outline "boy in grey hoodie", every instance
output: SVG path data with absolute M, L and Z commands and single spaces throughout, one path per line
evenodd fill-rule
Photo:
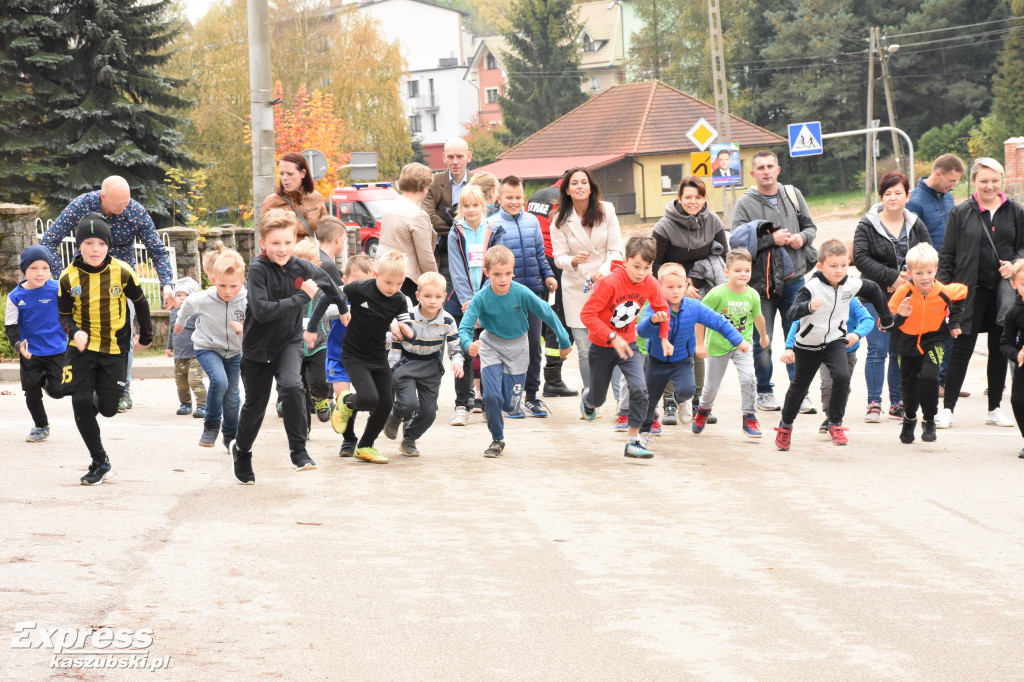
M 197 359 L 209 378 L 204 427 L 199 446 L 213 447 L 219 431 L 223 430 L 223 443 L 228 449 L 237 431 L 240 402 L 239 383 L 241 352 L 241 338 L 246 309 L 245 264 L 238 252 L 228 249 L 218 256 L 213 266 L 212 287 L 189 296 L 178 311 L 178 321 L 185 320 L 197 314 L 196 327 L 192 337 Z M 173 332 L 180 333 L 182 326 L 176 325 Z

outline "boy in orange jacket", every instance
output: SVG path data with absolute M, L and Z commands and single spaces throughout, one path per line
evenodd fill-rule
M 929 443 L 936 440 L 935 416 L 938 410 L 938 377 L 947 337 L 959 335 L 960 305 L 954 305 L 954 301 L 963 301 L 967 294 L 966 284 L 945 284 L 935 281 L 938 264 L 938 254 L 930 244 L 922 243 L 908 250 L 905 261 L 911 280 L 900 286 L 891 297 L 889 307 L 894 314 L 904 408 L 904 416 L 900 440 L 907 445 L 914 441 L 917 418 L 917 409 L 920 404 L 923 419 L 922 440 Z M 947 325 L 947 312 L 950 319 Z

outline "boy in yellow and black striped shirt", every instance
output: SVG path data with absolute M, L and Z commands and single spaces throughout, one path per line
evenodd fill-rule
M 117 413 L 118 400 L 124 393 L 129 348 L 133 341 L 127 299 L 133 300 L 140 328 L 139 347 L 147 347 L 152 341 L 152 326 L 148 303 L 133 270 L 125 263 L 110 256 L 111 232 L 106 220 L 100 213 L 92 213 L 82 218 L 76 229 L 76 246 L 81 254 L 60 274 L 58 302 L 60 322 L 70 341 L 64 360 L 63 385 L 65 394 L 71 394 L 76 423 L 93 460 L 88 473 L 81 478 L 82 485 L 97 485 L 111 471 L 110 463 L 101 441 L 97 413 L 110 417 Z

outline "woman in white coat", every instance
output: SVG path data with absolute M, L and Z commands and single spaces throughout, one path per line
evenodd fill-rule
M 556 212 L 552 218 L 550 230 L 554 262 L 562 271 L 560 286 L 562 291 L 565 318 L 577 346 L 581 376 L 585 387 L 590 384 L 589 353 L 590 343 L 580 317 L 582 308 L 596 281 L 610 273 L 613 261 L 623 261 L 623 245 L 618 221 L 613 204 L 601 200 L 600 188 L 588 170 L 581 167 L 567 170 L 560 183 L 560 194 Z

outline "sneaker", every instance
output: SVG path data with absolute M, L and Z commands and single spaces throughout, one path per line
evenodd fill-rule
M 664 415 L 662 421 L 663 425 L 670 426 L 677 425 L 677 407 L 674 402 L 666 401 L 663 406 L 664 410 Z
M 799 410 L 799 414 L 816 414 L 817 411 L 810 399 L 809 396 L 805 395 L 801 403 Z
M 624 413 L 619 413 L 616 418 L 615 431 L 628 431 L 628 415 Z
M 635 441 L 628 441 L 625 446 L 624 455 L 625 457 L 630 458 L 649 459 L 653 457 L 653 453 L 641 444 L 639 440 Z
M 513 410 L 504 413 L 505 417 L 509 419 L 525 419 L 526 415 L 522 408 L 522 404 Z
M 1018 457 L 1024 459 L 1024 449 L 1023 449 L 1019 452 Z
M 502 456 L 505 444 L 504 441 L 498 440 L 492 440 L 491 444 L 484 450 L 484 458 L 496 458 Z
M 649 445 L 651 437 L 651 433 L 639 433 L 639 442 L 642 448 L 649 449 Z
M 29 434 L 26 438 L 26 442 L 40 442 L 46 439 L 50 434 L 50 426 L 49 425 L 42 427 L 35 427 L 31 429 Z
M 924 419 L 922 426 L 922 441 L 927 442 L 934 442 L 937 438 L 935 420 Z
M 192 406 L 190 403 L 186 404 L 187 403 L 181 403 L 175 414 L 181 416 L 191 414 L 192 410 Z
M 339 457 L 353 457 L 356 449 L 357 444 L 356 441 L 343 441 L 343 442 L 339 451 Z
M 779 426 L 774 429 L 777 433 L 775 444 L 778 450 L 787 451 L 791 448 L 792 426 L 786 426 L 780 421 Z
M 899 437 L 900 441 L 905 444 L 910 444 L 914 442 L 917 419 L 903 418 L 902 427 Z
M 229 434 L 225 433 L 222 437 L 222 442 L 226 449 L 230 452 L 231 443 L 235 440 L 235 434 Z
M 193 417 L 197 419 L 205 419 L 207 415 L 207 410 L 206 412 L 205 406 L 197 406 L 193 413 Z
M 695 409 L 692 403 L 685 401 L 677 411 L 677 418 L 679 423 L 683 424 L 687 424 L 691 423 Z
M 218 434 L 218 428 L 205 428 L 205 426 L 199 441 L 200 446 L 209 448 L 214 446 L 216 442 Z
M 479 414 L 483 412 L 484 404 L 482 398 L 475 398 L 471 412 L 474 413 Z
M 829 431 L 829 420 L 826 418 L 819 427 L 819 433 L 821 434 L 828 435 Z
M 758 421 L 755 414 L 743 414 L 742 428 L 745 435 L 751 438 L 761 438 L 762 436 Z
M 317 469 L 317 466 L 305 450 L 295 453 L 291 453 L 291 460 L 293 468 L 297 471 L 304 471 Z
M 524 401 L 527 413 L 532 417 L 543 418 L 549 416 L 549 410 L 544 402 L 540 399 L 535 397 L 532 401 L 528 399 Z
M 698 406 L 697 410 L 693 417 L 691 425 L 691 429 L 693 433 L 698 434 L 702 432 L 707 422 L 710 411 Z
M 408 438 L 404 438 L 399 445 L 399 452 L 405 456 L 410 457 L 419 457 L 420 453 L 416 445 L 414 440 Z
M 279 418 L 283 418 L 283 402 L 279 400 L 279 401 L 276 402 L 276 413 Z
M 888 414 L 889 418 L 896 420 L 896 419 L 900 420 L 904 419 L 905 415 L 904 409 L 902 400 L 900 401 L 890 407 Z
M 469 414 L 465 406 L 457 406 L 454 411 L 451 418 L 450 423 L 453 426 L 466 426 L 468 422 Z
M 715 424 L 719 423 L 717 418 L 713 413 L 709 413 L 706 420 L 707 424 Z
M 402 424 L 402 420 L 392 412 L 388 416 L 382 431 L 386 437 L 391 440 L 395 440 L 397 437 L 399 428 Z
M 111 466 L 108 458 L 104 456 L 102 460 L 93 459 L 87 473 L 81 477 L 80 481 L 82 485 L 96 485 L 101 483 L 103 479 L 111 470 Z
M 662 426 L 659 420 L 658 412 L 655 412 L 654 419 L 650 432 L 653 435 L 657 435 L 661 434 L 662 430 Z
M 1015 422 L 1003 413 L 999 407 L 987 413 L 986 424 L 1004 427 L 1011 427 L 1015 426 Z
M 373 463 L 388 463 L 389 459 L 379 453 L 377 449 L 373 447 L 362 447 L 356 449 L 354 457 Z
M 949 408 L 944 408 L 935 419 L 936 429 L 948 429 L 952 427 L 953 423 L 953 413 Z
M 128 408 L 128 398 L 125 396 L 123 396 L 119 399 L 117 411 L 120 413 L 126 412 Z
M 759 393 L 757 397 L 756 408 L 762 411 L 780 411 L 781 408 L 775 397 L 774 393 Z
M 325 398 L 325 399 L 313 401 L 315 411 L 320 422 L 323 423 L 330 422 L 332 410 L 329 398 Z
M 881 423 L 881 408 L 878 402 L 873 401 L 869 403 L 864 420 L 868 423 Z
M 597 410 L 594 408 L 588 408 L 586 405 L 585 399 L 581 399 L 580 405 L 581 419 L 588 421 L 592 421 L 596 418 L 597 414 Z
M 245 485 L 252 485 L 256 482 L 252 467 L 252 451 L 246 452 L 239 450 L 236 441 L 232 441 L 230 448 L 233 461 L 233 470 L 234 476 L 239 483 Z
M 578 395 L 578 391 L 567 386 L 563 380 L 545 382 L 542 395 L 545 397 L 573 397 Z
M 847 445 L 849 442 L 846 433 L 847 429 L 840 424 L 830 424 L 829 425 L 828 433 L 834 445 L 840 446 Z
M 330 418 L 332 426 L 336 433 L 343 434 L 353 413 L 352 408 L 347 405 L 345 399 L 347 396 L 351 395 L 351 391 L 342 391 L 338 396 Z

